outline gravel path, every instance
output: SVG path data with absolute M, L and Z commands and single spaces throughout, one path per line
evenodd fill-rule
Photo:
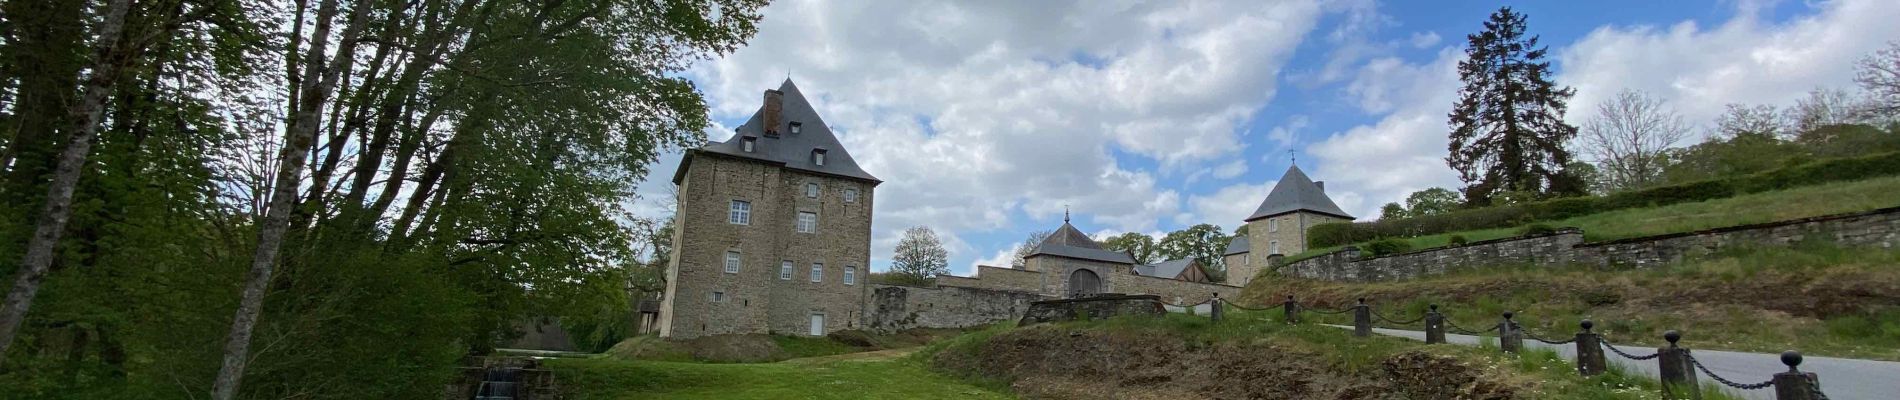
M 1805 356 L 1800 370 L 1817 374 L 1824 393 L 1834 400 L 1863 399 L 1887 399 L 1900 398 L 1900 362 Z M 1769 380 L 1773 374 L 1786 371 L 1777 354 L 1766 354 L 1696 349 L 1692 351 L 1695 358 L 1714 372 L 1734 381 L 1745 383 L 1754 383 Z M 1613 353 L 1607 353 L 1607 360 L 1627 371 L 1638 372 L 1650 376 L 1657 376 L 1659 369 L 1656 361 L 1635 361 L 1626 359 Z M 1575 358 L 1575 345 L 1552 346 L 1526 338 L 1525 345 L 1531 348 L 1554 350 L 1568 358 Z M 1750 399 L 1773 400 L 1774 396 L 1772 388 L 1746 391 L 1729 389 L 1729 393 Z M 1424 341 L 1424 332 L 1416 331 L 1375 328 L 1375 333 Z M 1447 342 L 1477 346 L 1481 337 L 1467 335 L 1447 334 Z M 1652 354 L 1656 349 L 1642 346 L 1618 346 L 1624 351 L 1636 355 Z M 1699 373 L 1698 383 L 1716 383 L 1713 379 Z M 1351 330 L 1351 326 L 1327 325 Z

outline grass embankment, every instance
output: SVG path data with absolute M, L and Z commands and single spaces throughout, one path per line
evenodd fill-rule
M 1517 311 L 1518 321 L 1536 335 L 1558 339 L 1576 332 L 1579 319 L 1594 319 L 1598 331 L 1616 343 L 1663 344 L 1661 333 L 1669 329 L 1681 330 L 1685 347 L 1774 353 L 1793 348 L 1812 355 L 1891 360 L 1900 360 L 1900 249 L 1841 248 L 1820 240 L 1808 240 L 1791 247 L 1742 249 L 1643 270 L 1597 270 L 1585 268 L 1487 268 L 1404 281 L 1369 283 L 1339 283 L 1265 275 L 1251 283 L 1240 298 L 1243 303 L 1278 306 L 1289 293 L 1312 307 L 1335 309 L 1351 305 L 1356 298 L 1365 297 L 1381 315 L 1404 321 L 1422 316 L 1430 304 L 1441 304 L 1441 312 L 1458 325 L 1481 330 L 1496 323 L 1503 311 Z M 1317 321 L 1350 324 L 1350 317 L 1308 315 Z
M 840 331 L 821 337 L 751 334 L 747 335 L 719 335 L 680 341 L 671 341 L 652 336 L 643 336 L 626 339 L 603 353 L 607 357 L 627 360 L 732 363 L 754 363 L 890 349 L 916 347 L 938 339 L 956 335 L 963 331 L 955 329 L 912 329 L 890 334 L 872 334 L 862 331 Z
M 1014 396 L 928 371 L 920 360 L 907 358 L 885 359 L 832 360 L 827 361 L 736 364 L 622 360 L 609 358 L 548 360 L 547 364 L 555 373 L 565 398 L 574 400 L 677 399 L 1008 399 Z
M 1270 311 L 1236 312 L 1219 324 L 1202 317 L 1171 314 L 1162 318 L 1122 318 L 1043 325 L 1019 329 L 1002 328 L 969 334 L 927 349 L 917 356 L 929 358 L 933 369 L 963 377 L 981 385 L 1011 385 L 1021 395 L 1045 398 L 1308 398 L 1341 399 L 1471 398 L 1508 399 L 1627 399 L 1654 398 L 1658 392 L 1656 381 L 1615 371 L 1595 377 L 1579 377 L 1568 362 L 1551 352 L 1532 352 L 1519 356 L 1504 355 L 1495 348 L 1430 344 L 1390 337 L 1353 338 L 1348 331 L 1309 324 L 1285 325 Z M 1730 398 L 1706 387 L 1704 399 Z
M 1648 208 L 1619 210 L 1560 220 L 1535 222 L 1554 227 L 1575 227 L 1583 229 L 1586 240 L 1593 241 L 1611 240 L 1691 231 L 1869 210 L 1888 207 L 1900 206 L 1900 177 L 1886 177 L 1857 181 L 1824 184 L 1771 192 L 1756 193 L 1721 199 Z M 1449 245 L 1453 236 L 1461 236 L 1471 242 L 1516 236 L 1524 229 L 1520 227 L 1462 231 L 1402 239 L 1410 244 L 1412 249 L 1424 249 Z M 1287 257 L 1288 263 L 1337 251 L 1344 245 L 1309 250 Z

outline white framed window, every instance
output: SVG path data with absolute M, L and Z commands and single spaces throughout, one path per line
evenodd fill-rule
M 722 291 L 713 291 L 711 294 L 711 301 L 717 303 L 721 303 L 726 301 L 726 293 Z
M 750 153 L 755 151 L 756 145 L 756 138 L 748 136 L 743 138 L 742 148 L 744 152 Z
M 851 188 L 847 188 L 844 191 L 843 199 L 844 197 L 844 202 L 849 203 L 855 202 L 858 194 L 857 189 Z
M 823 282 L 823 263 L 813 263 L 811 267 L 810 274 L 810 282 Z
M 1277 219 L 1269 219 L 1268 228 L 1268 232 L 1277 232 L 1278 228 Z
M 784 260 L 781 265 L 781 268 L 779 272 L 779 279 L 784 280 L 788 280 L 792 278 L 794 266 L 793 260 Z
M 844 268 L 842 280 L 845 285 L 854 285 L 855 283 L 856 268 L 853 266 L 848 266 Z
M 820 193 L 820 186 L 816 183 L 808 183 L 805 187 L 805 193 L 808 198 L 817 198 Z
M 797 218 L 796 231 L 800 233 L 815 233 L 817 218 L 817 214 L 813 212 L 799 212 Z
M 749 225 L 750 209 L 750 203 L 746 201 L 736 200 L 732 200 L 730 205 L 729 220 L 729 224 L 745 225 Z
M 735 274 L 739 272 L 740 266 L 741 253 L 737 251 L 728 251 L 726 253 L 724 266 L 726 273 L 733 273 Z
M 1280 251 L 1279 245 L 1277 241 L 1270 241 L 1269 244 L 1268 254 L 1281 254 Z

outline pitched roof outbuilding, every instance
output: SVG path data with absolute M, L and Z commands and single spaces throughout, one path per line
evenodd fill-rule
M 1127 253 L 1103 249 L 1100 245 L 1066 221 L 1063 225 L 1043 240 L 1028 256 L 1050 255 L 1082 259 L 1127 264 L 1134 264 L 1134 259 Z
M 1222 255 L 1225 256 L 1246 253 L 1250 252 L 1250 244 L 1246 235 L 1238 235 L 1233 238 L 1230 241 Z

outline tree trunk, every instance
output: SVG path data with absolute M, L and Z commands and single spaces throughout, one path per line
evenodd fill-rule
M 319 123 L 323 104 L 335 88 L 344 64 L 354 61 L 355 39 L 366 24 L 370 3 L 357 3 L 342 36 L 343 40 L 327 66 L 322 65 L 331 27 L 330 21 L 337 13 L 337 0 L 324 0 L 319 7 L 316 29 L 312 33 L 306 60 L 310 63 L 304 72 L 304 83 L 313 86 L 302 88 L 296 117 L 288 128 L 272 193 L 265 210 L 265 218 L 260 224 L 256 249 L 224 350 L 222 366 L 214 383 L 213 400 L 230 400 L 235 396 L 249 357 L 248 349 L 251 338 L 291 215 L 299 184 Z
M 0 307 L 0 361 L 4 361 L 4 355 L 15 337 L 55 255 L 56 246 L 70 216 L 74 191 L 88 155 L 114 81 L 127 60 L 117 58 L 121 51 L 118 47 L 130 0 L 111 0 L 99 31 L 100 41 L 93 62 L 93 75 L 88 79 L 82 101 L 75 105 L 75 114 L 78 118 L 66 148 L 61 152 L 40 217 L 26 249 L 13 289 L 8 292 L 4 305 Z

